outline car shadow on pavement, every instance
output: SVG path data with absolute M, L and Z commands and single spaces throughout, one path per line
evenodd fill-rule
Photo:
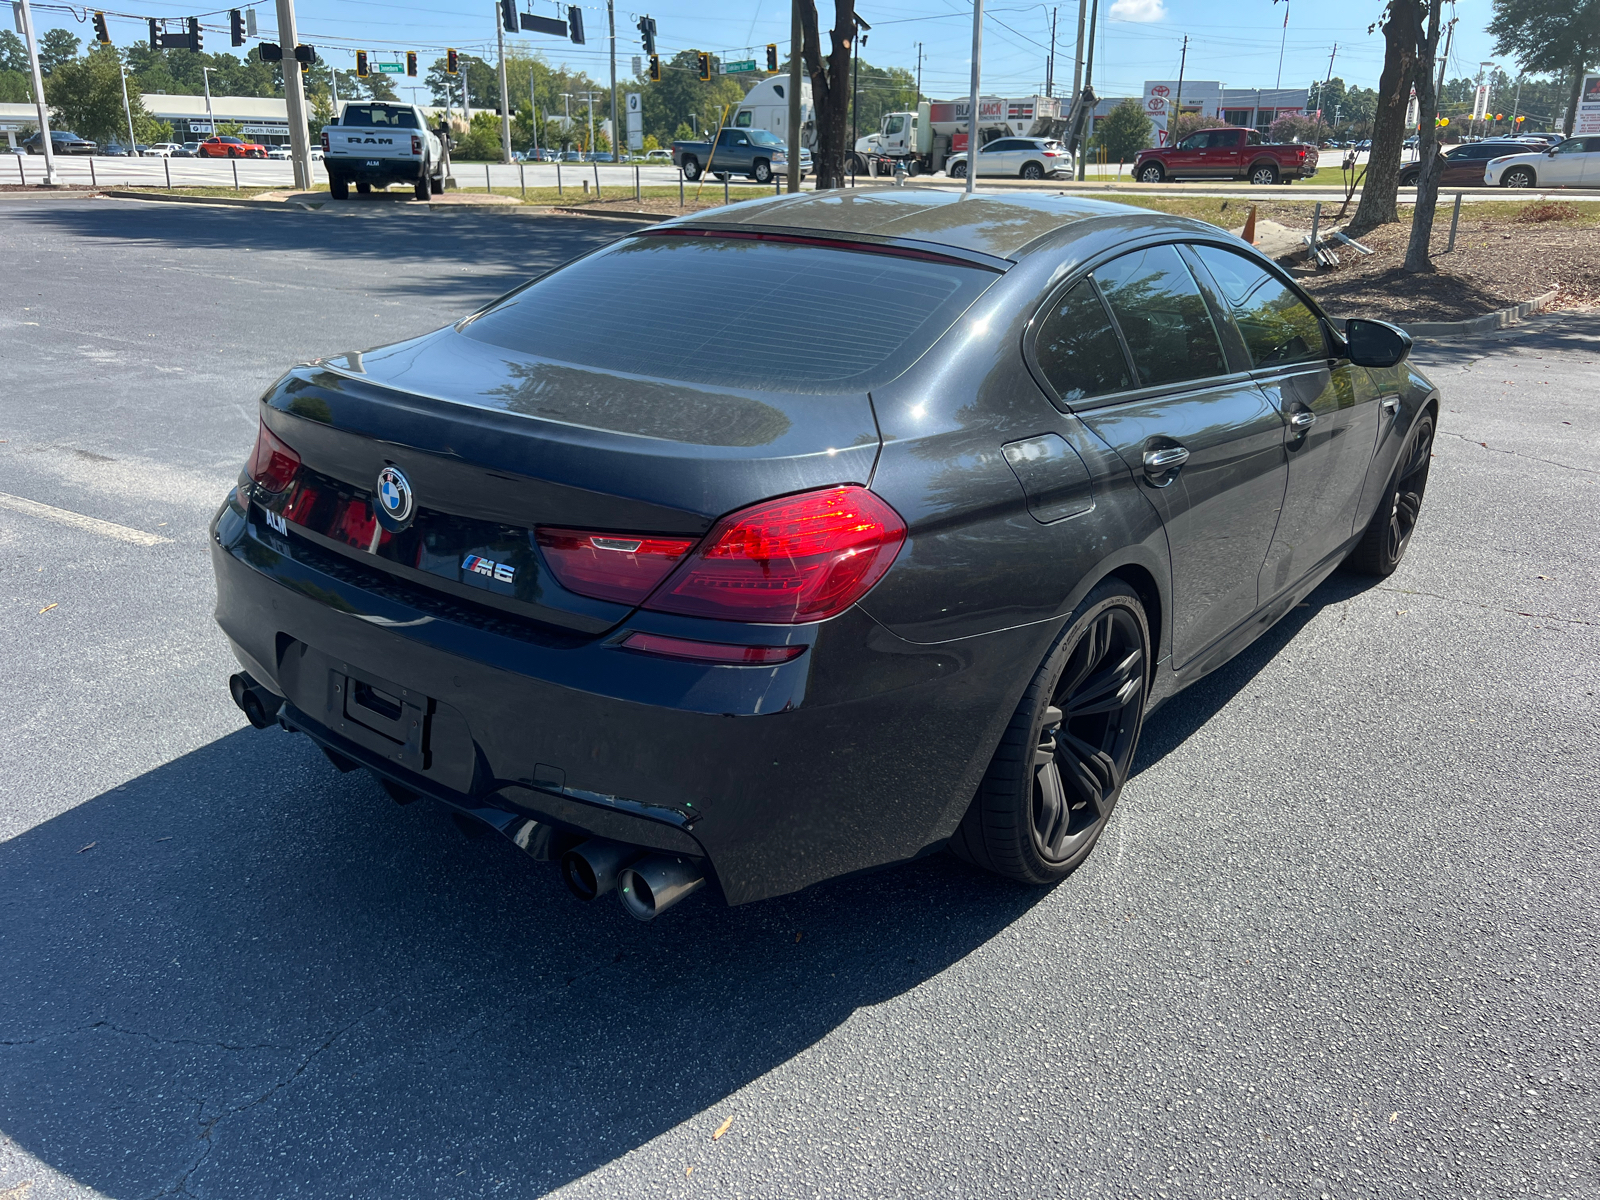
M 213 742 L 0 844 L 0 949 L 12 970 L 0 997 L 0 1133 L 49 1166 L 110 1197 L 148 1196 L 172 1190 L 257 1198 L 298 1192 L 395 1197 L 502 1191 L 542 1195 L 687 1122 L 697 1147 L 734 1108 L 730 1095 L 826 1037 L 855 1013 L 919 985 L 993 939 L 1048 894 L 977 874 L 944 855 L 734 910 L 702 892 L 648 926 L 629 919 L 612 896 L 587 905 L 565 893 L 553 864 L 532 862 L 498 836 L 468 841 L 428 802 L 398 808 L 363 773 L 341 776 L 303 738 L 246 729 Z

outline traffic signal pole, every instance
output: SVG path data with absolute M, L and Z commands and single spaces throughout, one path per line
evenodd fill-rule
M 622 161 L 621 150 L 622 134 L 618 125 L 616 71 L 616 39 L 614 15 L 614 0 L 607 0 L 608 28 L 610 47 L 610 86 L 611 138 L 613 161 L 618 163 Z
M 507 164 L 512 163 L 508 88 L 505 56 L 504 29 L 500 14 L 500 6 L 497 1 L 494 5 L 497 35 L 499 64 L 498 73 L 501 103 L 502 161 Z
M 38 57 L 37 44 L 29 0 L 20 0 L 20 11 L 29 58 L 32 83 L 38 116 L 39 134 L 45 162 L 45 186 L 59 186 L 60 180 L 56 172 L 52 139 L 48 119 L 48 111 Z
M 276 0 L 279 39 L 284 51 L 282 67 L 295 185 L 298 190 L 309 191 L 312 186 L 309 134 L 301 66 L 294 53 L 298 40 L 293 0 Z
M 982 0 L 974 0 L 970 88 L 970 98 L 965 193 L 969 195 L 974 192 L 979 144 L 980 75 L 981 69 L 982 19 L 983 5 Z
M 803 144 L 801 125 L 801 66 L 803 46 L 803 30 L 800 12 L 800 0 L 791 0 L 791 57 L 788 88 L 788 191 L 792 194 L 800 190 L 801 152 Z

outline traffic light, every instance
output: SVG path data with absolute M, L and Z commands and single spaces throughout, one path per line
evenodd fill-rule
M 516 0 L 500 0 L 500 7 L 503 24 L 506 32 L 519 33 L 520 29 Z
M 574 5 L 568 7 L 568 23 L 571 43 L 581 45 L 585 44 L 585 38 L 582 11 L 580 7 Z
M 308 68 L 310 64 L 314 63 L 319 60 L 313 45 L 299 44 L 294 47 L 294 58 L 301 63 L 303 68 Z
M 651 82 L 660 82 L 662 77 L 660 60 L 659 56 L 653 54 L 649 56 L 649 70 L 648 77 Z
M 656 29 L 656 22 L 650 16 L 643 16 L 638 22 L 637 27 L 641 35 L 644 52 L 653 57 L 656 53 L 655 41 Z
M 281 44 L 264 42 L 258 43 L 258 54 L 261 62 L 282 62 L 283 56 Z
M 768 44 L 766 47 L 766 71 L 775 73 L 778 69 L 778 49 L 776 44 Z
M 707 53 L 695 51 L 699 80 L 703 82 L 709 82 L 711 75 L 711 56 Z
M 102 45 L 110 45 L 110 39 L 104 14 L 98 11 L 93 14 L 93 25 L 97 42 Z
M 418 57 L 417 52 L 409 51 L 406 54 L 406 72 L 408 76 L 415 77 L 418 73 Z
M 446 56 L 446 70 L 448 74 L 453 76 L 459 74 L 459 56 L 457 50 L 453 48 L 448 48 Z
M 231 45 L 235 47 L 242 46 L 245 42 L 246 35 L 243 14 L 239 9 L 230 10 L 230 25 Z
M 365 50 L 356 52 L 356 73 L 359 78 L 365 78 L 369 75 L 368 54 Z
M 202 35 L 199 18 L 190 16 L 187 20 L 187 48 L 193 52 L 199 53 L 202 49 Z

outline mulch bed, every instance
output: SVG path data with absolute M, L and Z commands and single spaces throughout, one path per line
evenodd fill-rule
M 1410 210 L 1402 210 L 1403 221 L 1371 231 L 1359 240 L 1375 253 L 1366 257 L 1347 247 L 1337 247 L 1340 266 L 1303 275 L 1300 282 L 1334 316 L 1363 315 L 1400 322 L 1461 320 L 1487 314 L 1557 289 L 1556 308 L 1600 303 L 1600 226 L 1580 215 L 1539 222 L 1497 216 L 1483 218 L 1464 205 L 1454 252 L 1446 253 L 1451 216 L 1446 208 L 1438 213 L 1430 242 L 1435 271 L 1413 275 L 1401 269 L 1411 231 Z

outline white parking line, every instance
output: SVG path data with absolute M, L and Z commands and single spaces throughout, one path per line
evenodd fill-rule
M 171 539 L 24 498 L 0 492 L 0 507 L 138 545 L 151 546 L 168 543 Z

